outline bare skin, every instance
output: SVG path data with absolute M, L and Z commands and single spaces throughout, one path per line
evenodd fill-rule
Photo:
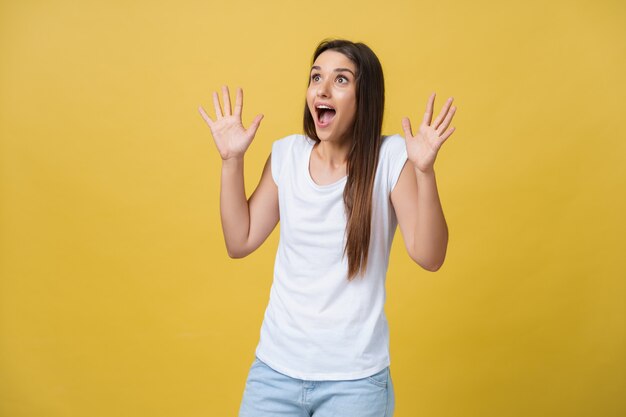
M 317 184 L 322 185 L 333 183 L 345 176 L 347 167 L 347 157 L 352 141 L 352 131 L 356 114 L 356 85 L 355 76 L 357 72 L 356 65 L 345 55 L 337 51 L 327 50 L 320 54 L 316 59 L 311 68 L 309 84 L 307 88 L 306 97 L 307 106 L 315 121 L 317 138 L 321 141 L 315 145 L 311 153 L 311 158 L 309 168 L 311 176 Z M 336 110 L 336 114 L 331 123 L 325 127 L 319 125 L 316 115 L 316 104 L 329 104 Z
M 456 111 L 456 107 L 451 107 L 453 97 L 449 98 L 436 119 L 432 121 L 435 92 L 430 96 L 422 122 L 416 135 L 412 133 L 409 119 L 405 117 L 402 121 L 407 149 L 408 159 L 390 196 L 398 221 L 408 254 L 417 263 L 425 269 L 433 272 L 438 270 L 444 262 L 448 240 L 448 230 L 441 205 L 435 180 L 434 163 L 439 150 L 448 137 L 455 131 L 455 127 L 448 128 Z
M 227 85 L 222 87 L 224 110 L 222 111 L 217 93 L 212 93 L 216 116 L 215 121 L 209 117 L 200 105 L 199 112 L 210 127 L 215 143 L 222 159 L 220 199 L 220 208 L 223 232 L 228 254 L 233 258 L 244 257 L 256 250 L 267 238 L 279 221 L 278 190 L 271 175 L 271 153 L 266 162 L 259 183 L 250 198 L 246 200 L 244 181 L 244 155 L 255 135 L 263 116 L 258 114 L 247 130 L 243 126 L 241 118 L 243 106 L 243 91 L 238 87 L 234 114 L 231 114 L 230 97 Z

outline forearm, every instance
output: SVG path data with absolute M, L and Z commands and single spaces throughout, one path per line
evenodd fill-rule
M 417 179 L 418 187 L 418 193 L 416 213 L 417 217 L 416 229 L 414 234 L 413 251 L 415 258 L 422 265 L 428 266 L 429 270 L 435 271 L 442 265 L 445 258 L 448 240 L 448 231 L 437 189 L 434 170 L 426 172 L 423 172 L 414 167 Z
M 246 244 L 248 239 L 250 219 L 248 202 L 245 194 L 244 175 L 244 162 L 243 157 L 223 160 L 222 165 L 220 199 L 220 205 L 222 228 L 227 249 L 229 256 L 234 257 L 240 257 L 242 251 Z

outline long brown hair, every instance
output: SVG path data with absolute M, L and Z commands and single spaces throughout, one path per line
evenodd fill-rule
M 348 256 L 348 280 L 352 281 L 359 272 L 363 275 L 367 267 L 371 228 L 373 186 L 382 138 L 381 134 L 384 108 L 384 81 L 382 67 L 376 55 L 367 45 L 340 39 L 325 39 L 317 46 L 312 59 L 312 65 L 319 55 L 328 49 L 342 53 L 356 65 L 356 114 L 352 131 L 353 137 L 352 144 L 347 157 L 347 181 L 343 195 L 347 220 L 345 232 L 347 236 L 343 254 Z M 316 142 L 321 142 L 316 133 L 314 120 L 305 101 L 304 114 L 304 133 Z

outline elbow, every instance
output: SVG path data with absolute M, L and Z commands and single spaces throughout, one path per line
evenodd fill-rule
M 418 254 L 417 251 L 409 252 L 410 256 L 414 262 L 424 269 L 430 272 L 436 272 L 441 268 L 444 263 L 446 256 L 446 248 L 438 253 L 433 253 L 432 251 L 429 253 L 424 253 Z
M 444 263 L 446 254 L 444 250 L 443 255 L 438 259 L 434 260 L 434 262 L 429 262 L 425 268 L 426 269 L 431 272 L 435 272 L 439 270 L 442 266 Z
M 411 256 L 411 257 L 415 263 L 425 270 L 431 272 L 435 272 L 439 270 L 443 264 L 445 258 L 442 259 L 435 262 L 430 262 L 422 260 L 424 259 L 419 259 L 416 257 Z
M 430 272 L 435 272 L 439 270 L 443 264 L 443 260 L 441 263 L 430 265 L 422 265 L 423 268 Z
M 232 259 L 240 259 L 245 257 L 250 253 L 248 253 L 243 250 L 239 250 L 232 248 L 228 248 L 227 246 L 227 250 L 228 256 Z
M 224 242 L 228 256 L 232 259 L 239 259 L 243 258 L 247 256 L 251 253 L 247 240 L 240 240 L 238 241 L 234 239 L 229 239 L 231 240 L 225 238 Z

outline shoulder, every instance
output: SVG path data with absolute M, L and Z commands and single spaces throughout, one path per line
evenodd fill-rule
M 278 143 L 282 144 L 291 143 L 308 143 L 313 142 L 313 140 L 302 134 L 290 134 L 274 141 L 273 143 Z
M 379 160 L 381 164 L 392 165 L 400 164 L 407 159 L 406 143 L 404 137 L 398 134 L 384 136 L 381 144 Z
M 389 190 L 393 190 L 398 180 L 402 170 L 408 158 L 406 147 L 406 143 L 404 137 L 398 134 L 394 134 L 392 135 L 384 136 L 381 145 L 379 161 L 379 165 L 381 166 L 381 175 L 387 176 L 386 177 L 387 186 Z
M 305 147 L 313 141 L 305 135 L 299 134 L 291 134 L 276 140 L 272 144 L 272 152 L 282 152 L 286 149 L 291 148 L 295 146 L 299 148 Z
M 309 144 L 310 139 L 304 135 L 300 134 L 292 134 L 276 140 L 272 143 L 271 152 L 271 162 L 272 176 L 278 185 L 284 165 L 292 165 L 288 161 L 293 160 L 297 160 L 304 151 Z
M 384 135 L 381 145 L 381 153 L 389 154 L 394 155 L 401 154 L 402 152 L 406 152 L 406 146 L 404 137 L 399 134 L 395 134 L 391 135 Z

